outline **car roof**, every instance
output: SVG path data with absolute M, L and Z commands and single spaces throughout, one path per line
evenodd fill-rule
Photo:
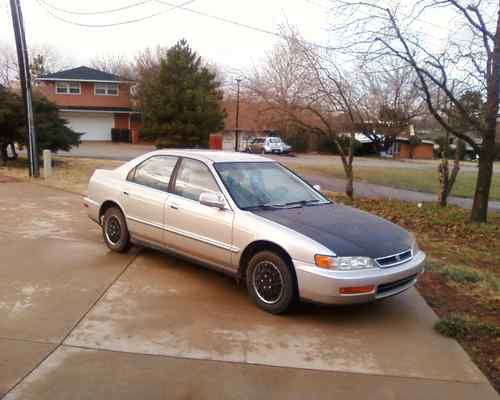
M 211 162 L 274 162 L 274 160 L 268 158 L 253 154 L 230 151 L 216 150 L 183 149 L 165 149 L 152 152 L 150 155 L 173 155 L 193 158 Z

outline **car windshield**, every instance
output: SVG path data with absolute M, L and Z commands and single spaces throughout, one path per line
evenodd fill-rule
M 290 171 L 277 163 L 271 162 L 227 162 L 222 163 L 215 163 L 214 165 L 225 186 L 240 209 L 277 208 L 286 208 L 310 206 L 329 203 L 329 201 L 318 192 Z
M 281 139 L 279 138 L 271 138 L 268 140 L 272 143 L 280 143 L 281 141 Z
M 258 139 L 254 139 L 252 143 L 258 144 L 259 143 L 264 143 L 265 141 L 265 139 L 261 138 L 256 138 Z

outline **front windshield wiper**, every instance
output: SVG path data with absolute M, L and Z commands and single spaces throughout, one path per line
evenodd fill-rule
M 309 200 L 301 200 L 292 202 L 277 204 L 268 203 L 254 206 L 246 207 L 242 209 L 247 210 L 270 209 L 282 209 L 299 208 L 304 206 L 308 206 L 320 204 L 327 204 L 318 199 L 311 199 Z
M 274 208 L 296 208 L 316 204 L 321 201 L 317 199 L 311 199 L 309 200 L 302 200 L 291 202 L 284 203 L 280 204 L 264 204 L 264 206 Z
M 296 206 L 294 205 L 303 206 L 315 205 L 321 202 L 320 201 L 319 199 L 311 199 L 309 200 L 301 200 L 293 202 L 285 203 L 284 206 Z

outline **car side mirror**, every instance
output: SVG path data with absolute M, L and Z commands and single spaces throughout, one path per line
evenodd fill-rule
M 225 204 L 224 200 L 221 195 L 216 193 L 210 192 L 205 192 L 200 194 L 199 198 L 199 202 L 204 205 L 221 209 L 225 209 Z
M 317 184 L 315 185 L 313 185 L 313 187 L 316 191 L 320 192 L 321 190 L 321 186 Z

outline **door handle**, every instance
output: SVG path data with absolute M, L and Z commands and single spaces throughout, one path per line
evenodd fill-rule
M 170 206 L 171 208 L 177 210 L 178 209 L 178 205 L 173 203 L 171 203 Z
M 125 191 L 122 193 L 127 196 L 129 195 L 129 193 Z

